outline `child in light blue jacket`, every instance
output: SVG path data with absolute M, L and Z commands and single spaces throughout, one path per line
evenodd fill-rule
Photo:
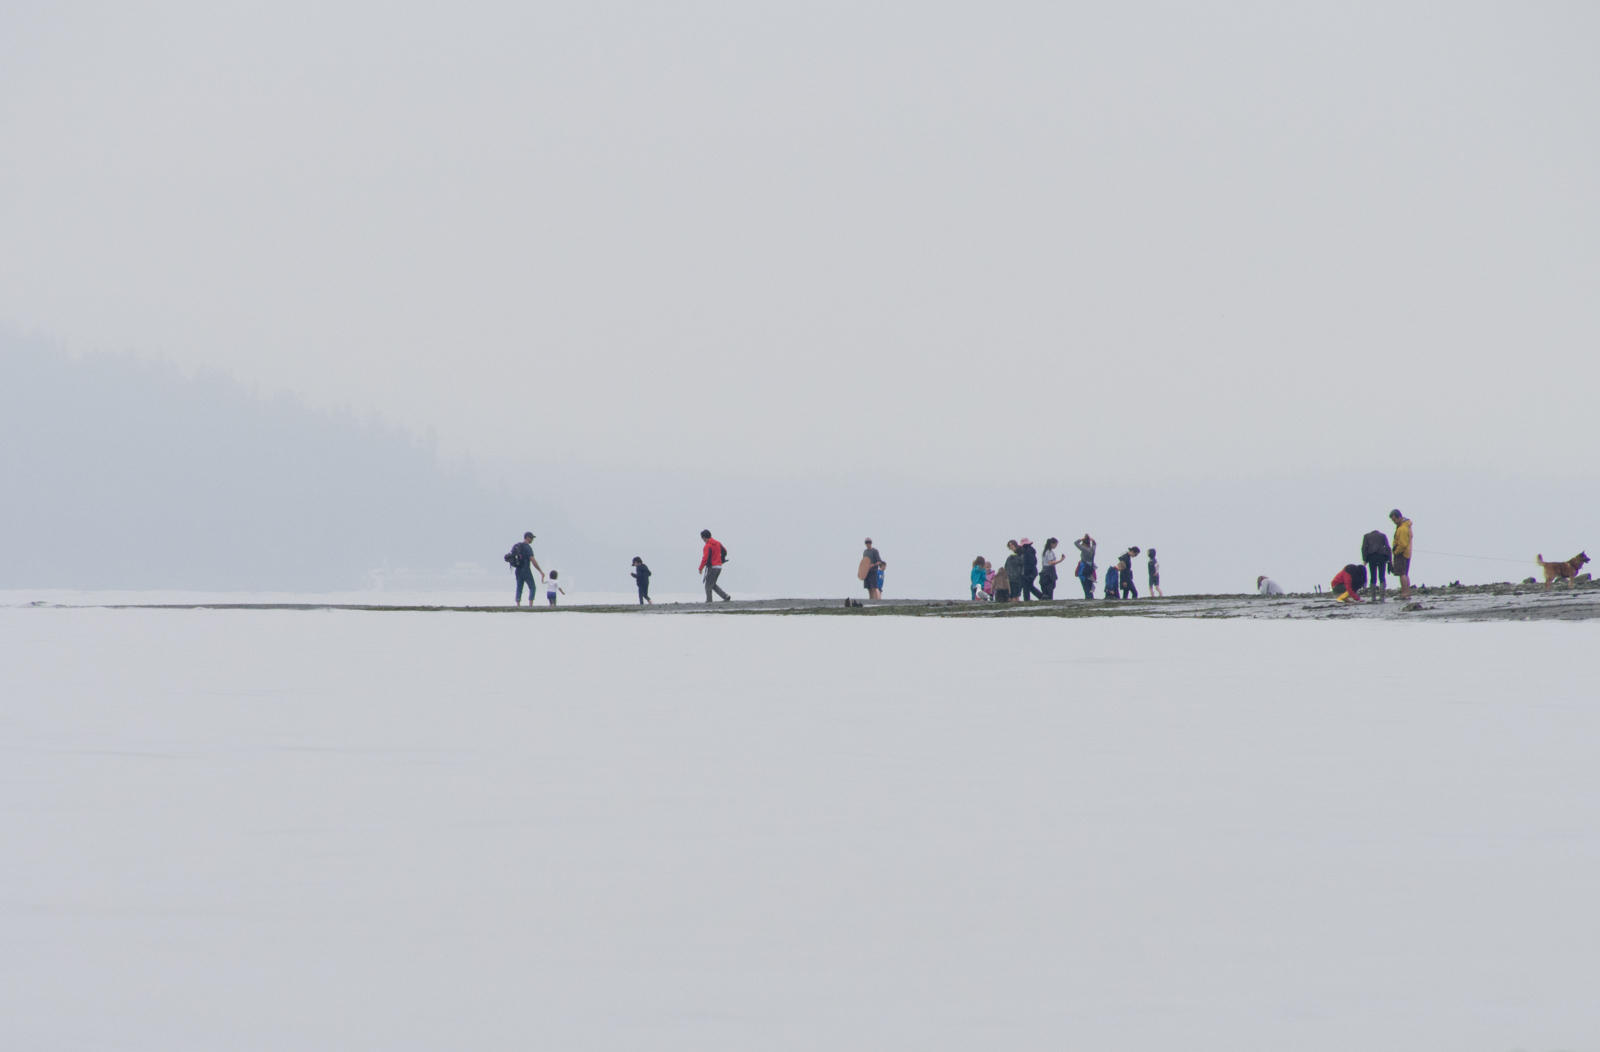
M 979 593 L 983 590 L 987 580 L 985 561 L 983 557 L 979 556 L 973 562 L 970 573 L 971 599 L 975 601 L 979 598 Z

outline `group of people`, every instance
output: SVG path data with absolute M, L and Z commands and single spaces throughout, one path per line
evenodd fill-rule
M 567 594 L 559 584 L 557 571 L 551 570 L 547 575 L 536 560 L 531 543 L 536 536 L 531 531 L 525 533 L 521 542 L 516 543 L 504 558 L 514 571 L 516 583 L 514 601 L 520 607 L 525 587 L 530 607 L 535 603 L 540 584 L 544 585 L 549 606 L 557 606 L 558 596 Z M 707 603 L 711 602 L 713 593 L 728 602 L 732 597 L 719 586 L 718 580 L 728 556 L 727 548 L 714 538 L 709 530 L 701 530 L 703 544 L 699 572 L 704 580 Z M 649 593 L 651 570 L 639 556 L 632 558 L 630 575 L 635 581 L 640 606 L 652 603 Z M 533 572 L 539 573 L 539 584 L 534 581 Z
M 1395 528 L 1392 542 L 1380 529 L 1363 536 L 1361 551 L 1362 563 L 1348 564 L 1335 575 L 1331 583 L 1335 599 L 1344 602 L 1361 602 L 1360 592 L 1370 584 L 1373 596 L 1380 601 L 1386 598 L 1387 577 L 1391 574 L 1400 580 L 1399 596 L 1403 600 L 1410 597 L 1409 573 L 1413 538 L 1413 523 L 1398 509 L 1393 509 L 1389 517 Z
M 1052 601 L 1067 557 L 1056 537 L 1048 538 L 1041 553 L 1027 537 L 1006 542 L 1009 553 L 998 570 L 981 555 L 973 560 L 970 576 L 970 594 L 972 601 Z M 1341 602 L 1360 602 L 1360 592 L 1371 584 L 1375 598 L 1386 598 L 1387 576 L 1398 577 L 1401 599 L 1409 598 L 1413 523 L 1395 508 L 1389 516 L 1395 527 L 1392 540 L 1380 530 L 1363 536 L 1360 564 L 1348 564 L 1332 578 L 1332 594 Z M 515 572 L 515 603 L 520 607 L 525 587 L 532 606 L 542 584 L 551 607 L 563 594 L 555 569 L 546 574 L 533 554 L 531 531 L 503 557 Z M 718 584 L 729 550 L 707 530 L 701 530 L 702 552 L 698 570 L 704 582 L 706 604 L 715 596 L 730 602 L 732 597 Z M 1118 556 L 1106 571 L 1103 599 L 1139 598 L 1132 566 L 1142 550 L 1134 545 Z M 1073 575 L 1079 580 L 1085 599 L 1093 599 L 1099 575 L 1097 567 L 1097 541 L 1087 533 L 1072 543 L 1079 553 Z M 857 574 L 870 599 L 881 600 L 886 562 L 868 536 Z M 631 570 L 641 605 L 649 603 L 650 568 L 636 555 Z M 1152 548 L 1146 553 L 1149 596 L 1163 597 L 1157 552 Z M 1257 579 L 1258 594 L 1281 595 L 1284 589 L 1264 574 Z
M 1047 538 L 1042 554 L 1036 550 L 1028 537 L 1007 542 L 1008 555 L 998 570 L 982 555 L 973 560 L 970 577 L 971 599 L 1001 601 L 1053 600 L 1062 569 L 1068 558 L 1056 537 Z M 1134 545 L 1120 555 L 1106 573 L 1104 599 L 1139 598 L 1134 580 L 1133 563 L 1142 550 Z M 1093 599 L 1095 586 L 1099 578 L 1096 562 L 1097 542 L 1088 533 L 1072 542 L 1080 554 L 1073 574 L 1079 581 L 1086 599 Z M 1163 596 L 1156 550 L 1152 549 L 1147 554 L 1147 578 L 1151 596 Z
M 1392 540 L 1381 530 L 1371 531 L 1362 538 L 1360 563 L 1346 564 L 1331 580 L 1331 590 L 1336 600 L 1343 602 L 1361 602 L 1361 591 L 1370 587 L 1370 595 L 1382 602 L 1386 597 L 1388 576 L 1398 577 L 1400 599 L 1409 598 L 1411 590 L 1409 573 L 1413 548 L 1413 523 L 1397 507 L 1388 515 L 1395 528 Z M 1283 595 L 1285 590 L 1268 576 L 1257 577 L 1258 595 Z

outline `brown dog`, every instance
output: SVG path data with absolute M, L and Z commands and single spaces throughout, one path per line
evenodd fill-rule
M 1543 569 L 1544 575 L 1544 586 L 1548 590 L 1555 579 L 1567 579 L 1570 588 L 1575 586 L 1575 579 L 1582 566 L 1590 560 L 1586 553 L 1581 552 L 1576 556 L 1567 562 L 1554 562 L 1548 563 L 1543 560 L 1542 555 L 1537 556 L 1537 560 Z

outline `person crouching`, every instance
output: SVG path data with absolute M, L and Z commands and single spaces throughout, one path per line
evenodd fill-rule
M 1366 586 L 1367 576 L 1365 567 L 1359 564 L 1348 564 L 1332 579 L 1331 588 L 1336 600 L 1343 602 L 1361 602 L 1359 591 Z

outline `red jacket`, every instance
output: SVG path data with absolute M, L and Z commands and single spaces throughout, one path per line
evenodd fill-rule
M 1357 590 L 1349 572 L 1342 569 L 1332 580 L 1332 589 L 1335 595 L 1348 592 L 1353 597 L 1357 597 Z
M 708 565 L 712 567 L 719 567 L 723 564 L 724 552 L 721 544 L 714 537 L 706 541 L 703 550 L 702 560 L 699 567 L 699 571 L 704 571 Z

